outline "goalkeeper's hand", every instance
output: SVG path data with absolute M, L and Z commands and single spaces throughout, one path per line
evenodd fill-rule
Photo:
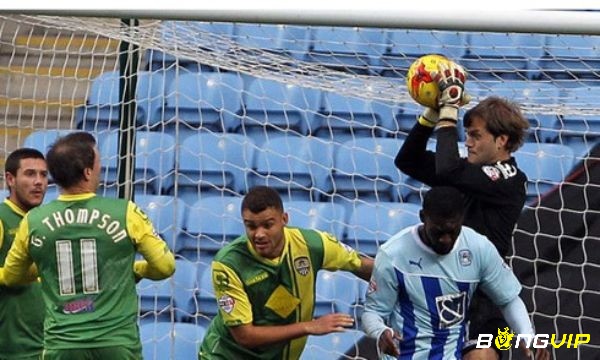
M 449 62 L 440 62 L 438 65 L 438 71 L 435 76 L 440 91 L 440 95 L 438 100 L 439 110 L 439 118 L 442 120 L 452 121 L 456 123 L 458 119 L 458 111 L 459 107 L 469 102 L 470 97 L 465 92 L 464 84 L 466 80 L 466 71 L 459 65 L 451 61 Z
M 426 107 L 425 109 L 419 117 L 418 120 L 419 123 L 424 126 L 434 128 L 437 124 L 439 120 L 439 114 L 438 110 L 432 108 Z

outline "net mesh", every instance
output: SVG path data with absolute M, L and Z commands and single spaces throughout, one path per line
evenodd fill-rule
M 116 195 L 120 106 L 135 101 L 136 159 L 134 199 L 144 208 L 178 257 L 178 276 L 158 283 L 143 280 L 139 285 L 144 353 L 150 358 L 162 358 L 165 350 L 175 359 L 198 346 L 203 330 L 218 309 L 206 270 L 215 251 L 244 231 L 239 218 L 239 199 L 252 184 L 267 184 L 281 191 L 293 225 L 313 227 L 331 232 L 350 245 L 373 255 L 379 245 L 400 228 L 416 222 L 423 185 L 397 172 L 392 161 L 419 111 L 406 92 L 405 73 L 414 59 L 427 53 L 442 53 L 461 63 L 469 72 L 467 90 L 474 98 L 472 104 L 494 93 L 519 103 L 532 124 L 529 141 L 515 156 L 529 178 L 529 200 L 515 233 L 512 264 L 525 286 L 523 296 L 541 334 L 593 333 L 589 344 L 567 349 L 566 345 L 553 350 L 556 356 L 587 358 L 600 350 L 600 340 L 596 337 L 600 316 L 591 303 L 600 290 L 592 279 L 600 270 L 592 249 L 597 245 L 594 158 L 589 156 L 600 133 L 598 36 L 556 34 L 527 34 L 428 30 L 142 20 L 136 28 L 125 27 L 119 19 L 0 15 L 0 65 L 2 114 L 0 160 L 20 145 L 44 149 L 60 134 L 77 128 L 92 131 L 99 140 L 104 176 L 100 194 Z M 342 273 L 319 278 L 317 314 L 340 310 L 360 315 L 366 285 L 351 275 Z M 370 358 L 358 329 L 347 334 L 311 337 L 303 358 Z M 141 60 L 136 65 L 136 96 L 132 101 L 119 94 L 119 57 L 136 49 L 119 50 L 120 41 L 138 46 Z M 57 190 L 51 185 L 46 201 L 56 197 Z

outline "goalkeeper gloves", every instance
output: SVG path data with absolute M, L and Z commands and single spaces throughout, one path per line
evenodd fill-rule
M 438 102 L 439 108 L 439 119 L 443 120 L 452 121 L 456 123 L 458 119 L 458 113 L 459 107 L 469 102 L 469 98 L 465 93 L 464 84 L 466 80 L 466 72 L 461 66 L 451 61 L 449 62 L 440 62 L 438 65 L 438 71 L 435 77 L 440 91 Z
M 418 119 L 418 122 L 422 125 L 428 127 L 434 128 L 437 124 L 439 120 L 439 112 L 436 110 L 432 108 L 426 107 Z

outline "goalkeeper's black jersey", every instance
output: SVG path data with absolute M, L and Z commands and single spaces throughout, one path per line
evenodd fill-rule
M 436 152 L 426 151 L 426 145 L 434 129 L 416 123 L 395 158 L 395 165 L 406 174 L 430 186 L 443 185 L 455 186 L 464 194 L 466 210 L 464 224 L 487 236 L 494 244 L 502 256 L 508 255 L 513 230 L 523 208 L 526 198 L 526 174 L 519 169 L 514 158 L 507 161 L 483 165 L 469 164 L 466 158 L 460 158 L 457 145 L 458 136 L 456 127 L 445 127 L 436 131 L 437 137 Z

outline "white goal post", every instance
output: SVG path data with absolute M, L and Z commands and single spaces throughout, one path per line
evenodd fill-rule
M 43 150 L 59 135 L 79 128 L 91 131 L 99 141 L 103 167 L 102 195 L 114 196 L 124 179 L 117 176 L 120 162 L 127 161 L 132 168 L 126 183 L 178 257 L 178 265 L 194 274 L 157 283 L 140 283 L 140 323 L 147 326 L 161 323 L 206 325 L 217 307 L 204 275 L 214 251 L 243 231 L 238 209 L 240 197 L 253 184 L 269 184 L 282 192 L 292 225 L 313 226 L 333 233 L 348 244 L 370 254 L 400 227 L 415 221 L 423 185 L 403 175 L 393 166 L 394 157 L 419 111 L 406 92 L 405 74 L 409 64 L 419 55 L 440 52 L 461 63 L 470 72 L 466 88 L 476 101 L 496 93 L 519 103 L 532 124 L 528 144 L 517 153 L 517 161 L 528 169 L 530 199 L 515 230 L 512 255 L 509 260 L 524 285 L 523 296 L 539 334 L 591 334 L 590 342 L 574 348 L 566 345 L 552 349 L 554 357 L 589 359 L 600 351 L 600 309 L 594 302 L 599 296 L 600 257 L 595 253 L 600 239 L 598 149 L 600 129 L 600 11 L 477 11 L 448 14 L 414 11 L 399 12 L 373 11 L 168 11 L 45 11 L 0 12 L 0 163 L 15 148 L 28 145 Z M 304 358 L 366 358 L 370 355 L 358 328 L 347 337 L 332 335 L 320 343 L 309 341 Z M 354 281 L 350 295 L 332 285 L 323 285 L 319 298 L 321 309 L 360 313 L 365 283 Z M 181 349 L 198 345 L 199 337 L 179 339 L 154 332 L 142 332 L 148 354 L 166 345 Z M 136 151 L 119 152 L 120 136 L 130 130 Z M 123 125 L 125 104 L 132 110 L 130 123 Z M 323 282 L 339 276 L 348 281 L 353 275 L 326 276 Z M 52 185 L 46 200 L 57 197 Z M 128 83 L 129 95 L 121 92 Z M 137 19 L 126 24 L 120 19 Z

